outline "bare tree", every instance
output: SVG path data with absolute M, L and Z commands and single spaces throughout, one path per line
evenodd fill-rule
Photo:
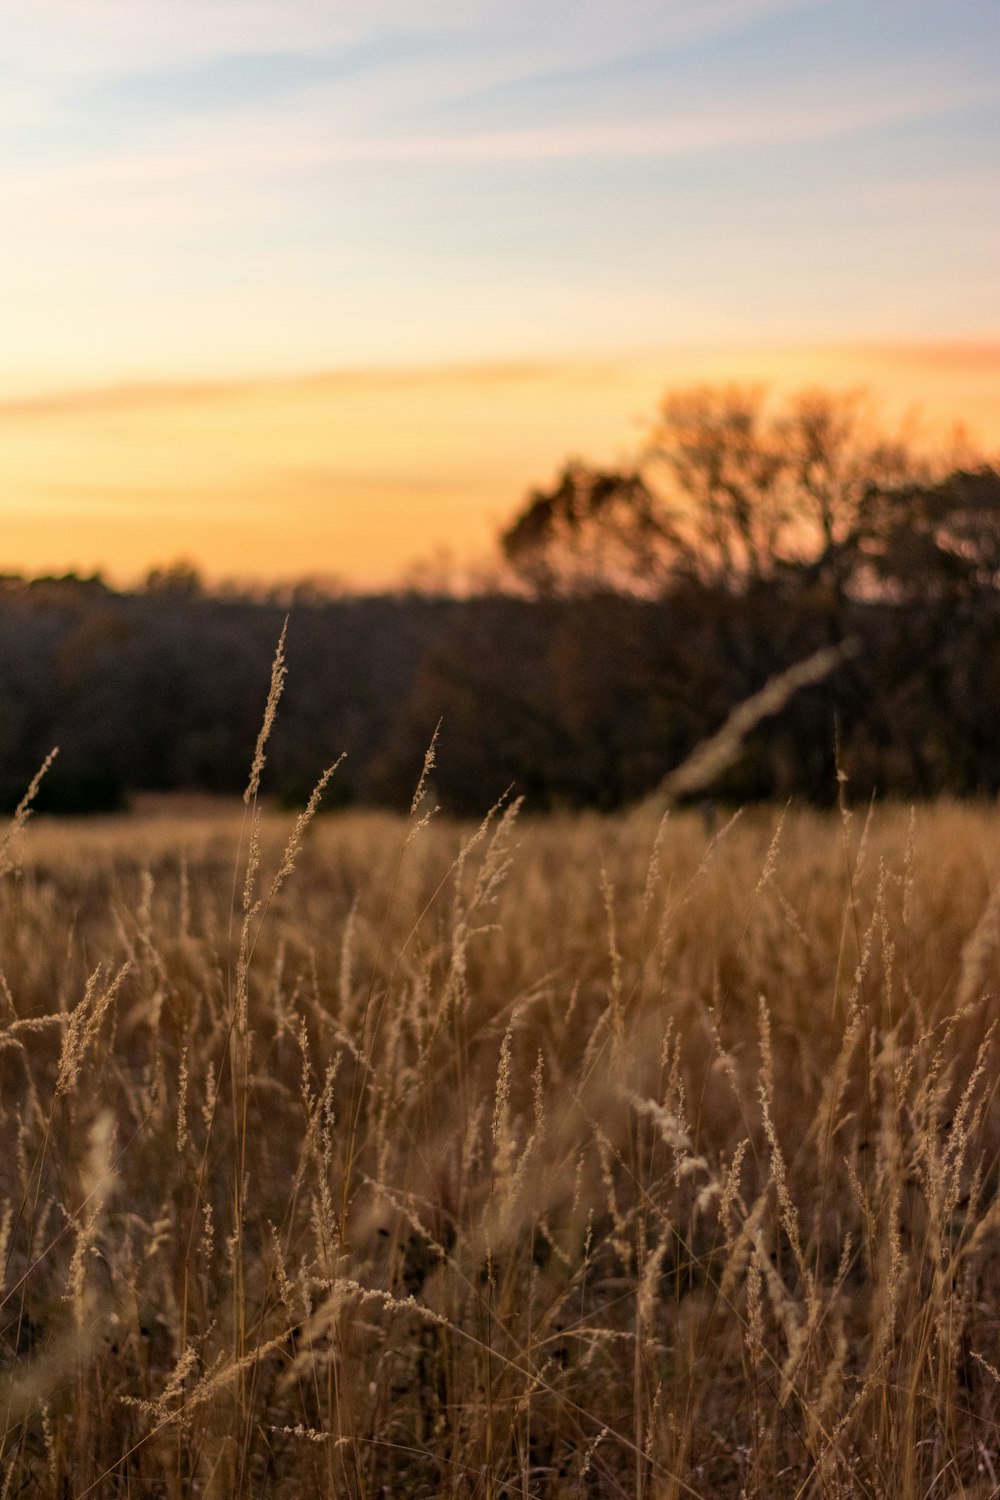
M 597 470 L 578 461 L 567 464 L 551 490 L 535 490 L 501 539 L 504 555 L 519 577 L 535 591 L 561 594 L 613 590 L 648 596 L 664 593 L 684 577 L 736 594 L 773 579 L 822 584 L 838 595 L 884 586 L 888 573 L 918 559 L 906 534 L 907 507 L 912 508 L 916 530 L 923 528 L 918 571 L 928 586 L 935 566 L 942 577 L 962 574 L 964 554 L 982 556 L 979 574 L 990 573 L 990 545 L 995 518 L 989 485 L 945 485 L 949 474 L 980 472 L 981 463 L 966 440 L 931 455 L 911 430 L 888 431 L 874 420 L 865 393 L 805 390 L 779 404 L 769 403 L 762 388 L 730 386 L 672 392 L 663 399 L 637 468 L 620 471 Z M 953 532 L 955 545 L 936 545 L 934 526 Z
M 770 576 L 783 551 L 793 517 L 787 483 L 788 455 L 780 443 L 781 432 L 767 417 L 761 387 L 702 387 L 664 397 L 647 445 L 646 461 L 665 488 L 677 521 L 683 559 L 689 569 L 705 580 L 732 588 Z

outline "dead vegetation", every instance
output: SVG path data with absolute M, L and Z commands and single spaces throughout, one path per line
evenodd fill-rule
M 2 1496 L 380 1496 L 879 1497 L 908 1500 L 1000 1494 L 1000 1212 L 996 1092 L 1000 816 L 992 809 L 943 805 L 852 814 L 745 813 L 710 838 L 693 814 L 523 819 L 516 804 L 497 806 L 478 829 L 433 820 L 420 794 L 407 820 L 357 813 L 290 826 L 256 807 L 263 738 L 242 823 L 33 825 L 20 835 L 0 892 L 0 1116 L 2 1120 Z

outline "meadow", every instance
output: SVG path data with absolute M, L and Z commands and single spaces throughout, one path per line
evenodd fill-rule
M 717 821 L 648 804 L 623 814 L 532 817 L 516 803 L 499 803 L 477 827 L 432 815 L 433 781 L 421 784 L 408 817 L 356 811 L 296 820 L 261 803 L 262 738 L 245 807 L 63 823 L 38 817 L 0 844 L 0 1187 L 5 1270 L 0 1340 L 4 1433 L 0 1496 L 61 1497 L 573 1497 L 947 1500 L 1000 1494 L 1000 1148 L 995 1029 L 1000 1001 L 1000 811 L 985 805 L 865 806 L 829 814 L 760 807 Z

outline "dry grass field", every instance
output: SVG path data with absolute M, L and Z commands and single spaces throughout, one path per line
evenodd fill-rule
M 1000 813 L 951 805 L 822 816 L 794 810 L 749 811 L 710 836 L 692 813 L 532 819 L 501 806 L 478 828 L 359 812 L 311 821 L 285 857 L 293 820 L 258 810 L 61 825 L 36 819 L 2 850 L 0 946 L 3 1285 L 0 1497 L 365 1497 L 866 1497 L 902 1500 L 1000 1495 L 1000 1126 L 995 1026 L 1000 1004 Z

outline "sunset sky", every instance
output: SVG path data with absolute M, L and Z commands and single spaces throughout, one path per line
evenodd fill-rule
M 103 567 L 121 581 L 183 555 L 214 577 L 339 576 L 358 587 L 384 584 L 445 546 L 462 560 L 481 557 L 530 484 L 549 480 L 569 452 L 603 462 L 628 455 L 665 386 L 711 377 L 871 386 L 891 414 L 917 402 L 933 422 L 965 418 L 989 446 L 1000 446 L 1000 14 L 995 0 L 581 0 L 573 4 L 434 0 L 38 0 L 6 10 L 0 64 L 3 335 L 0 341 L 0 571 Z

